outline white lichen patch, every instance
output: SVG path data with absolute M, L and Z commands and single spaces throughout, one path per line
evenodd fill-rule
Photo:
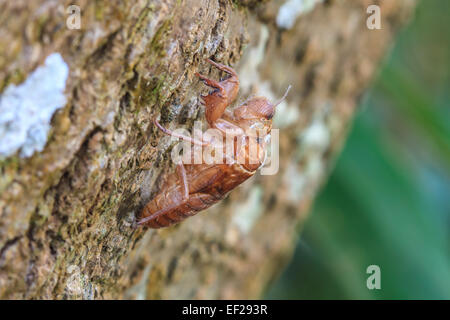
M 81 272 L 80 267 L 76 265 L 69 265 L 67 268 L 67 274 L 70 275 L 67 280 L 66 285 L 66 292 L 72 296 L 87 300 L 92 300 L 94 297 L 94 289 L 92 284 L 89 279 L 85 274 Z
M 50 120 L 55 111 L 63 107 L 66 103 L 66 98 L 64 92 L 69 71 L 68 66 L 59 53 L 53 53 L 46 58 L 44 65 L 39 67 L 29 75 L 27 79 L 21 84 L 17 86 L 13 84 L 9 85 L 0 96 L 0 157 L 7 157 L 13 155 L 20 150 L 20 157 L 29 157 L 36 151 L 42 151 L 47 141 L 47 135 L 50 128 Z
M 305 193 L 305 189 L 307 186 L 307 179 L 306 175 L 302 174 L 297 167 L 297 164 L 291 163 L 287 168 L 283 176 L 283 180 L 286 185 L 290 187 L 287 188 L 287 200 L 294 204 L 298 204 L 303 198 Z
M 297 139 L 299 143 L 302 147 L 301 150 L 301 154 L 305 153 L 307 154 L 316 153 L 321 154 L 326 151 L 329 147 L 331 140 L 332 134 L 330 126 L 330 114 L 332 107 L 332 103 L 326 103 L 323 107 L 318 109 L 314 114 L 310 124 L 303 130 L 298 134 Z
M 150 273 L 152 269 L 152 265 L 148 264 L 144 269 L 142 273 L 141 279 L 133 286 L 128 289 L 125 294 L 126 297 L 131 299 L 132 298 L 136 300 L 146 300 L 147 292 L 147 286 L 149 279 Z
M 330 142 L 330 134 L 329 130 L 321 118 L 317 120 L 314 120 L 312 124 L 301 134 L 300 138 L 303 142 L 304 147 L 317 149 L 320 151 L 326 150 Z
M 244 234 L 249 232 L 262 213 L 262 198 L 263 192 L 261 187 L 255 185 L 250 191 L 248 199 L 244 202 L 237 205 L 234 211 L 235 213 L 233 217 L 232 221 Z
M 260 33 L 257 46 L 255 47 L 249 48 L 245 56 L 245 61 L 242 68 L 240 69 L 239 74 L 240 89 L 245 92 L 251 91 L 252 88 L 255 83 L 258 83 L 260 78 L 258 69 L 264 59 L 266 46 L 269 39 L 269 30 L 267 26 L 261 25 Z
M 332 135 L 328 126 L 328 115 L 332 105 L 327 105 L 315 114 L 310 125 L 298 134 L 297 139 L 300 147 L 298 149 L 295 156 L 298 162 L 305 163 L 300 172 L 296 164 L 292 164 L 287 168 L 283 177 L 285 183 L 288 187 L 287 200 L 293 203 L 297 203 L 307 196 L 314 194 L 316 189 L 319 185 L 323 174 L 325 170 L 325 165 L 324 154 L 329 149 Z
M 284 29 L 290 29 L 294 26 L 295 22 L 300 15 L 310 12 L 314 8 L 316 4 L 324 0 L 288 0 L 281 6 L 279 10 L 277 15 L 276 22 L 278 27 Z

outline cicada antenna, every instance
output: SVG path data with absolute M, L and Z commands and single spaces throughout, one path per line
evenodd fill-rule
M 281 103 L 281 102 L 285 100 L 292 86 L 290 85 L 289 85 L 286 91 L 283 96 L 279 101 L 274 104 L 274 108 L 275 107 Z

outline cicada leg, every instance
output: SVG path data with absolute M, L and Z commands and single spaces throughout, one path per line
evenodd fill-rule
M 211 142 L 212 141 L 197 140 L 199 139 L 192 138 L 188 136 L 176 133 L 164 127 L 155 119 L 153 121 L 156 126 L 163 132 L 168 135 L 176 137 L 194 144 L 202 146 L 206 146 L 210 144 Z
M 213 61 L 208 58 L 208 62 L 217 68 L 229 74 L 229 77 L 220 81 L 216 81 L 198 73 L 195 74 L 207 85 L 215 89 L 207 95 L 201 95 L 205 109 L 205 116 L 210 126 L 214 128 L 216 121 L 222 117 L 226 109 L 236 98 L 239 88 L 239 82 L 237 74 L 232 68 Z

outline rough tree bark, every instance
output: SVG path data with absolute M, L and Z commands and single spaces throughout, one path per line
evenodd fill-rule
M 81 30 L 72 30 L 66 27 L 68 1 L 0 1 L 0 89 L 3 93 L 10 85 L 20 86 L 52 53 L 59 52 L 69 70 L 64 90 L 66 103 L 53 114 L 43 150 L 27 156 L 19 150 L 0 157 L 0 298 L 90 299 L 107 298 L 258 298 L 289 257 L 297 233 L 319 188 L 344 140 L 357 103 L 393 36 L 411 13 L 414 0 L 381 1 L 306 1 L 291 28 L 289 23 L 296 15 L 295 10 L 280 11 L 285 1 L 170 0 L 106 1 L 76 1 L 81 9 Z M 280 171 L 274 176 L 256 176 L 234 191 L 221 203 L 176 226 L 159 230 L 136 228 L 136 214 L 158 189 L 165 176 L 174 169 L 170 159 L 170 141 L 152 126 L 151 119 L 158 116 L 166 126 L 191 128 L 194 120 L 204 118 L 198 95 L 207 91 L 194 75 L 196 71 L 216 77 L 220 74 L 204 61 L 210 58 L 236 67 L 241 78 L 241 101 L 251 94 L 264 95 L 273 100 L 281 96 L 289 83 L 294 87 L 286 102 L 280 106 L 274 123 L 280 130 Z M 366 26 L 366 8 L 373 3 L 381 6 L 382 30 L 369 30 Z M 0 128 L 0 145 L 13 137 L 6 135 L 14 120 Z

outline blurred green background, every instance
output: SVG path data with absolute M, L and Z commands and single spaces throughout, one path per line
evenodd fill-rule
M 281 276 L 269 289 L 266 298 L 273 299 L 450 299 L 450 68 L 450 0 L 426 0 L 420 2 L 413 20 L 398 36 L 392 50 L 381 67 L 380 74 L 362 102 L 346 145 L 338 160 L 329 180 L 324 187 L 304 228 L 300 231 L 298 244 L 293 259 Z M 368 290 L 366 286 L 366 268 L 373 263 L 381 268 L 381 290 Z

